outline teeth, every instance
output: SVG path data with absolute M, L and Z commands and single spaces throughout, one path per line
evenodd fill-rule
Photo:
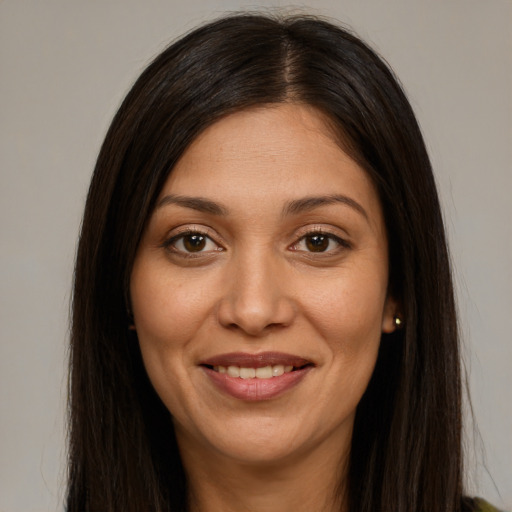
M 284 366 L 282 365 L 276 365 L 272 367 L 272 375 L 276 377 L 284 374 Z
M 240 368 L 239 372 L 240 378 L 245 379 L 250 379 L 255 378 L 256 374 L 256 370 L 253 368 Z
M 231 377 L 246 379 L 251 379 L 255 378 L 260 379 L 269 379 L 273 377 L 278 377 L 293 370 L 293 366 L 289 365 L 286 366 L 282 365 L 276 365 L 257 368 L 250 368 L 234 366 L 229 366 L 227 367 L 218 365 L 213 367 L 214 371 L 222 374 L 226 374 Z
M 267 379 L 272 378 L 273 375 L 272 366 L 267 366 L 265 367 L 257 368 L 255 371 L 255 377 L 259 379 Z
M 240 377 L 240 367 L 234 366 L 229 366 L 227 369 L 227 374 L 231 377 Z M 219 368 L 220 370 L 220 365 Z

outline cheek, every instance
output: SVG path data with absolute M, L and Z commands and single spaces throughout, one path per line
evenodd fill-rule
M 326 360 L 330 361 L 331 369 L 329 376 L 332 381 L 328 387 L 335 390 L 336 399 L 348 409 L 355 408 L 371 377 L 377 357 L 381 339 L 383 313 L 386 297 L 386 287 L 385 270 L 358 273 L 353 268 L 351 272 L 344 272 L 322 286 L 317 286 L 315 293 L 308 294 L 310 322 L 324 341 Z
M 149 271 L 144 261 L 138 261 L 132 272 L 130 291 L 135 324 L 143 361 L 150 380 L 159 396 L 171 412 L 180 411 L 188 396 L 191 392 L 188 386 L 187 371 L 191 363 L 186 356 L 186 348 L 197 329 L 197 324 L 203 316 L 205 307 L 200 288 L 171 280 L 166 268 L 152 266 Z
M 334 279 L 329 282 L 327 286 L 321 287 L 308 294 L 308 309 L 311 321 L 327 340 L 338 340 L 341 345 L 362 344 L 380 339 L 386 294 L 385 282 L 375 276 L 369 275 L 367 279 L 354 277 Z
M 203 280 L 197 279 L 178 280 L 169 278 L 164 271 L 144 272 L 144 268 L 136 268 L 132 272 L 131 289 L 132 306 L 137 330 L 142 344 L 146 338 L 154 343 L 175 346 L 185 343 L 191 338 L 207 315 L 211 307 Z

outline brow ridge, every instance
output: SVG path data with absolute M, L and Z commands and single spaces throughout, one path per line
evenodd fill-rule
M 294 215 L 312 210 L 325 205 L 340 203 L 350 207 L 356 211 L 368 220 L 369 218 L 365 209 L 355 200 L 347 196 L 339 194 L 332 194 L 334 195 L 315 196 L 307 197 L 294 200 L 291 201 L 284 206 L 282 213 L 283 216 Z
M 228 209 L 212 200 L 201 197 L 184 196 L 180 195 L 170 194 L 163 197 L 157 204 L 157 209 L 164 207 L 164 206 L 173 204 L 202 212 L 216 215 L 225 216 L 229 213 Z
M 294 215 L 309 211 L 322 206 L 339 203 L 350 207 L 356 211 L 368 220 L 368 215 L 364 208 L 355 200 L 347 196 L 339 194 L 333 194 L 334 195 L 314 196 L 306 197 L 290 201 L 283 207 L 282 214 L 284 216 Z M 161 199 L 157 205 L 157 209 L 172 204 L 199 211 L 216 215 L 225 216 L 229 214 L 229 210 L 224 206 L 214 201 L 202 197 L 198 197 L 169 194 Z

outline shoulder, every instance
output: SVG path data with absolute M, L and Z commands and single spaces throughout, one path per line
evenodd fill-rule
M 474 512 L 503 512 L 505 511 L 501 511 L 483 499 L 481 498 L 475 498 L 472 500 L 474 504 Z

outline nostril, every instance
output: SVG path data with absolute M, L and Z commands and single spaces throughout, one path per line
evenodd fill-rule
M 228 289 L 228 293 L 218 302 L 217 317 L 219 322 L 224 328 L 245 333 L 250 336 L 258 336 L 265 335 L 277 329 L 281 329 L 292 324 L 296 309 L 291 298 L 286 296 L 279 288 L 270 286 L 263 292 L 260 287 L 234 286 Z

